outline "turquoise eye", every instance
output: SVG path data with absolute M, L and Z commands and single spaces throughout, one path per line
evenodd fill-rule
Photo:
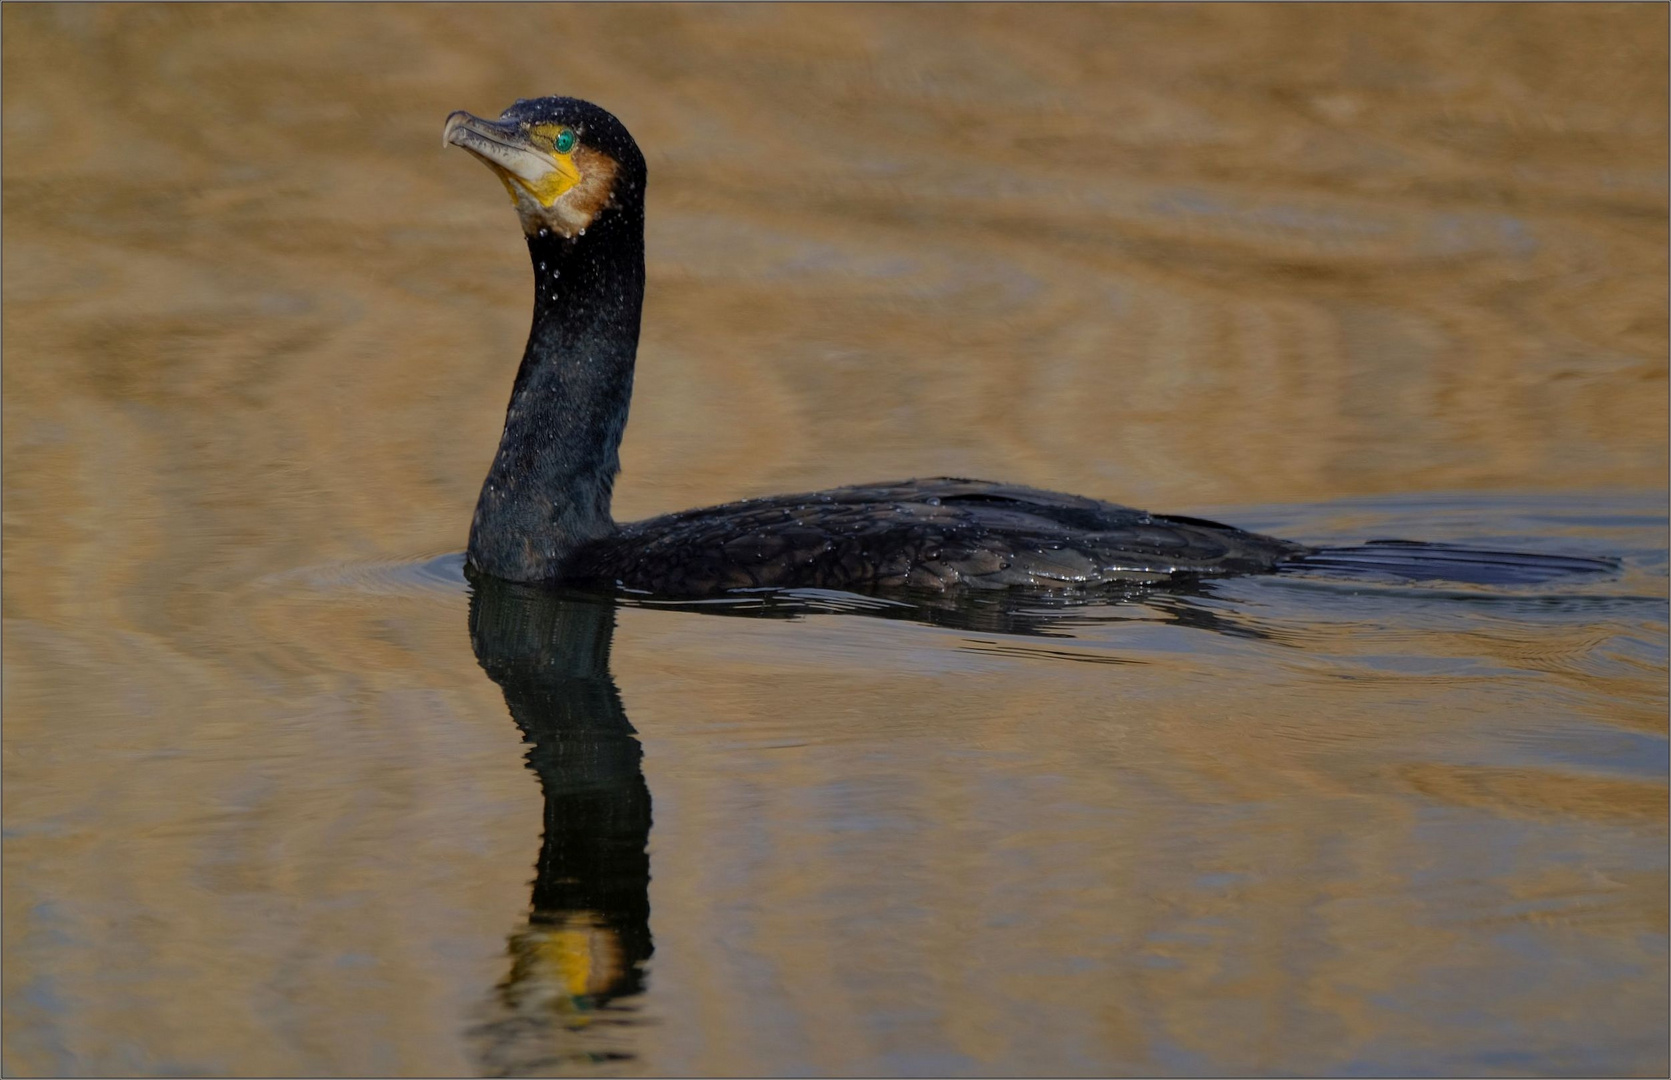
M 554 145 L 557 152 L 566 154 L 572 150 L 577 141 L 577 137 L 573 129 L 565 128 L 560 131 L 555 140 Z

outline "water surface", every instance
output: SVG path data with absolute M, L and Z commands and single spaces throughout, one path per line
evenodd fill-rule
M 1666 11 L 1658 7 L 138 7 L 4 8 L 4 1068 L 9 1074 L 456 1074 L 554 1071 L 680 1074 L 1662 1073 L 1667 1069 Z M 579 93 L 619 113 L 650 160 L 650 295 L 616 513 L 625 519 L 744 496 L 914 475 L 981 475 L 1208 517 L 1320 544 L 1392 536 L 1621 557 L 1617 576 L 1510 589 L 1262 577 L 1079 604 L 907 610 L 822 594 L 696 608 L 467 588 L 457 558 L 527 327 L 528 269 L 504 196 L 480 166 L 438 146 L 441 118 L 541 92 Z

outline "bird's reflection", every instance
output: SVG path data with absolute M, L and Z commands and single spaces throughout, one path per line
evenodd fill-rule
M 496 995 L 492 1018 L 477 1029 L 482 1069 L 491 1076 L 560 1071 L 598 1072 L 612 1062 L 631 1068 L 637 997 L 646 989 L 645 963 L 653 951 L 649 922 L 651 797 L 642 772 L 642 748 L 627 718 L 609 666 L 617 605 L 632 599 L 554 591 L 483 578 L 472 578 L 469 631 L 478 663 L 499 686 L 528 747 L 527 762 L 539 779 L 544 801 L 544 832 L 527 920 L 508 937 L 510 968 Z M 1265 637 L 1264 631 L 1232 610 L 1210 611 L 1207 589 L 1178 584 L 1098 594 L 1102 608 L 1023 597 L 870 598 L 831 594 L 774 594 L 715 605 L 656 605 L 745 617 L 792 618 L 838 613 L 902 619 L 968 631 L 1035 637 L 1070 636 L 1075 628 L 1106 620 L 1172 623 L 1238 636 Z
M 628 595 L 618 598 L 621 605 L 749 618 L 794 619 L 817 615 L 859 615 L 971 632 L 1029 637 L 1074 637 L 1077 631 L 1100 624 L 1136 622 L 1176 625 L 1236 637 L 1272 640 L 1277 634 L 1232 606 L 1216 603 L 1217 581 L 1181 578 L 1167 582 L 1103 586 L 1074 595 L 1028 593 L 1015 589 L 947 595 L 900 589 L 861 595 L 820 590 L 737 590 L 725 598 L 705 601 L 666 601 Z
M 499 987 L 493 1017 L 478 1030 L 483 1071 L 500 1076 L 576 1066 L 584 1071 L 610 1061 L 630 1061 L 634 999 L 645 987 L 644 965 L 652 952 L 648 899 L 651 798 L 642 773 L 642 748 L 627 718 L 608 665 L 616 608 L 608 599 L 569 596 L 485 579 L 475 582 L 470 607 L 470 635 L 479 664 L 502 689 L 511 715 L 529 746 L 526 760 L 539 779 L 544 801 L 544 829 L 528 919 L 509 936 L 510 971 Z

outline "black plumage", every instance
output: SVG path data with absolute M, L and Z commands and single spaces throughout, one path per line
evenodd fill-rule
M 576 576 L 667 597 L 693 597 L 744 588 L 825 588 L 858 592 L 1022 588 L 1032 591 L 1080 590 L 1115 583 L 1159 582 L 1181 574 L 1204 575 L 1266 572 L 1306 547 L 1209 522 L 1165 517 L 1086 498 L 982 481 L 943 478 L 843 488 L 801 495 L 775 496 L 673 514 L 627 525 L 577 550 L 570 564 Z

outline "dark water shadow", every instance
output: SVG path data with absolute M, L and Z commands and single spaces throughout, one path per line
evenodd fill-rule
M 636 1059 L 631 1039 L 645 982 L 644 965 L 653 953 L 649 916 L 651 798 L 642 771 L 642 750 L 609 669 L 616 606 L 609 601 L 484 580 L 472 589 L 469 622 L 472 645 L 481 667 L 502 689 L 510 714 L 529 746 L 525 761 L 538 778 L 544 801 L 544 829 L 527 919 L 508 936 L 509 971 L 497 988 L 488 1019 L 471 1032 L 479 1065 L 486 1075 L 523 1075 L 554 1070 L 592 1072 Z
M 826 614 L 859 615 L 971 633 L 1070 639 L 1081 628 L 1114 623 L 1143 622 L 1184 626 L 1238 638 L 1272 639 L 1272 630 L 1230 606 L 1214 601 L 1217 582 L 1181 577 L 1168 582 L 1099 587 L 1078 592 L 1028 593 L 1014 589 L 954 594 L 898 590 L 868 595 L 800 589 L 735 590 L 724 598 L 706 601 L 668 601 L 616 594 L 621 606 L 748 618 L 793 619 Z
M 544 801 L 543 832 L 527 917 L 507 937 L 508 971 L 488 1001 L 487 1016 L 469 1032 L 474 1054 L 484 1075 L 630 1072 L 639 1056 L 634 1045 L 653 944 L 649 919 L 651 796 L 643 774 L 641 745 L 625 711 L 609 665 L 618 608 L 627 604 L 747 618 L 790 619 L 823 613 L 863 614 L 971 632 L 1036 637 L 1069 637 L 1076 625 L 1120 619 L 1180 624 L 1248 638 L 1267 635 L 1232 612 L 1214 612 L 1200 605 L 1208 594 L 1199 584 L 1183 583 L 1083 598 L 1005 597 L 863 597 L 837 593 L 787 592 L 739 596 L 717 604 L 663 603 L 616 595 L 554 590 L 471 576 L 468 630 L 478 663 L 499 688 L 528 748 L 525 762 L 538 778 Z
M 1183 624 L 1239 636 L 1264 637 L 1259 628 L 1200 606 L 1204 591 L 1190 583 L 1082 598 L 966 597 L 956 603 L 922 595 L 879 598 L 808 592 L 747 595 L 713 604 L 663 604 L 635 598 L 548 589 L 476 577 L 470 581 L 469 634 L 478 663 L 499 688 L 528 748 L 525 762 L 538 778 L 544 801 L 544 828 L 527 918 L 507 936 L 508 971 L 489 1001 L 487 1017 L 469 1032 L 478 1064 L 487 1076 L 631 1070 L 653 942 L 649 922 L 651 798 L 642 770 L 642 749 L 609 668 L 617 609 L 624 604 L 740 617 L 788 619 L 823 613 L 864 614 L 980 633 L 1066 638 L 1075 624 L 1105 620 L 1112 604 L 1124 609 L 1122 617 Z

